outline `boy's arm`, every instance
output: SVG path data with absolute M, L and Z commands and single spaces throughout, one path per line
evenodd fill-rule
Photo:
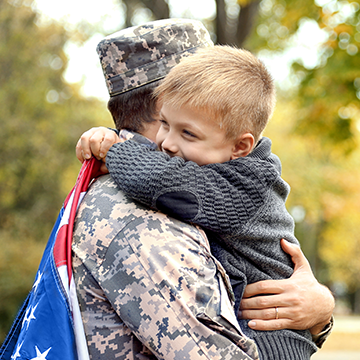
M 107 154 L 106 163 L 112 177 L 120 188 L 130 197 L 144 204 L 186 221 L 194 223 L 216 232 L 227 233 L 235 233 L 240 221 L 244 221 L 252 215 L 252 211 L 257 211 L 259 204 L 254 202 L 252 198 L 253 192 L 246 188 L 251 181 L 249 172 L 243 176 L 228 165 L 225 177 L 221 172 L 225 164 L 212 164 L 204 166 L 200 166 L 193 162 L 184 160 L 178 157 L 170 157 L 161 151 L 153 151 L 132 141 L 128 141 L 124 143 L 114 145 Z

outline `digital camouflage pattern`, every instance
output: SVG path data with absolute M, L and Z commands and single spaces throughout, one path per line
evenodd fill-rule
M 213 43 L 208 32 L 202 23 L 196 20 L 180 19 L 166 19 L 151 22 L 138 26 L 130 27 L 110 35 L 104 39 L 98 44 L 97 49 L 107 86 L 110 96 L 114 96 L 127 91 L 163 78 L 179 62 L 181 58 L 195 52 L 197 48 L 201 47 L 212 46 Z
M 235 317 L 229 295 L 231 287 L 221 265 L 211 255 L 205 234 L 199 229 L 171 218 L 161 213 L 150 210 L 126 197 L 117 187 L 109 175 L 104 175 L 94 182 L 80 205 L 74 229 L 73 248 L 73 263 L 75 280 L 91 359 L 189 359 L 236 360 L 258 359 L 256 346 L 253 341 L 242 334 Z

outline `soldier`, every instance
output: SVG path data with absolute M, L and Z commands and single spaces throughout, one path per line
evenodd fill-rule
M 242 334 L 233 312 L 231 288 L 221 265 L 212 257 L 205 234 L 200 229 L 180 222 L 161 213 L 150 210 L 127 198 L 107 175 L 99 179 L 94 183 L 80 206 L 74 230 L 73 255 L 74 272 L 89 351 L 92 358 L 133 358 L 190 359 L 204 358 L 219 359 L 258 359 L 257 350 L 253 342 Z M 124 30 L 107 38 L 99 44 L 98 49 L 110 95 L 108 107 L 113 116 L 117 129 L 122 129 L 119 136 L 125 139 L 132 138 L 151 147 L 155 144 L 148 139 L 153 139 L 158 127 L 156 106 L 151 96 L 154 87 L 182 57 L 188 55 L 201 46 L 211 46 L 209 35 L 199 22 L 172 19 L 160 21 Z

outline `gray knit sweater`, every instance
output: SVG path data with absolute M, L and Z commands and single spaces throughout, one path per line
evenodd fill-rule
M 235 296 L 235 311 L 237 311 L 246 285 L 260 280 L 289 278 L 293 271 L 293 265 L 288 255 L 281 250 L 280 241 L 283 237 L 291 242 L 299 244 L 294 235 L 294 221 L 285 208 L 285 202 L 290 189 L 288 184 L 281 178 L 281 164 L 279 158 L 271 152 L 271 140 L 263 137 L 249 156 L 227 162 L 200 166 L 193 162 L 177 157 L 170 158 L 168 155 L 132 141 L 116 144 L 109 150 L 106 163 L 111 175 L 120 188 L 129 196 L 149 206 L 191 223 L 198 224 L 206 230 L 211 246 L 212 253 L 222 264 L 230 278 Z M 285 330 L 273 332 L 254 331 L 247 326 L 247 321 L 241 320 L 240 325 L 247 335 L 256 340 L 262 359 L 309 359 L 316 348 L 308 331 L 295 331 Z

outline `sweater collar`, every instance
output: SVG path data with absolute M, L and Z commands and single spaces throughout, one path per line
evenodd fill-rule
M 119 135 L 120 139 L 125 140 L 132 140 L 138 143 L 149 147 L 152 149 L 156 150 L 158 148 L 157 147 L 156 143 L 149 139 L 138 133 L 123 129 L 121 131 L 120 129 Z
M 264 159 L 269 157 L 271 154 L 271 145 L 272 143 L 270 139 L 266 137 L 262 137 L 257 144 L 253 150 L 248 156 L 249 157 L 260 159 Z

